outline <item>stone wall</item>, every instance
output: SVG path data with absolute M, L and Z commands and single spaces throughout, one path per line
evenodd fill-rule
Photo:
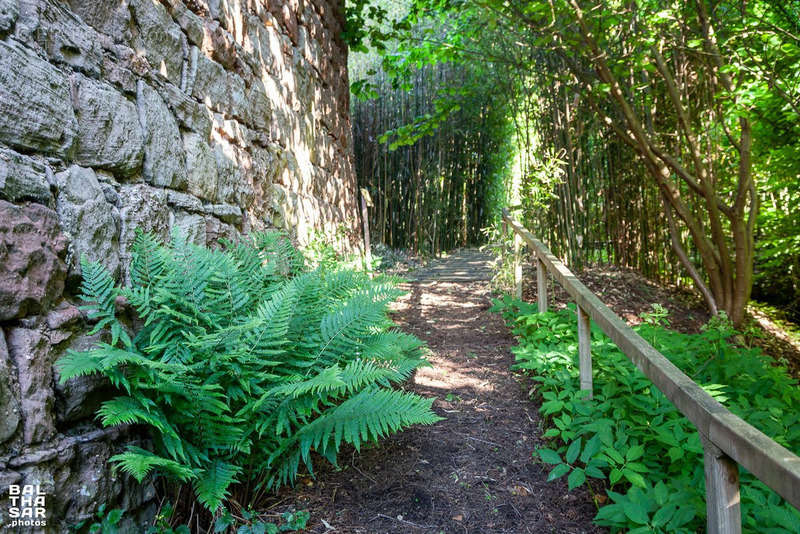
M 6 491 L 9 484 L 40 484 L 47 493 L 48 531 L 57 532 L 86 517 L 101 503 L 127 508 L 132 519 L 152 513 L 152 488 L 138 486 L 108 472 L 108 459 L 124 441 L 136 438 L 126 430 L 100 431 L 92 419 L 99 400 L 109 393 L 103 381 L 87 379 L 59 386 L 51 364 L 66 350 L 88 348 L 95 339 L 84 334 L 88 328 L 74 297 L 80 280 L 80 256 L 101 262 L 124 280 L 135 228 L 167 236 L 171 228 L 181 228 L 193 241 L 204 244 L 265 227 L 285 227 L 302 243 L 312 230 L 356 232 L 355 182 L 348 111 L 347 49 L 342 40 L 343 0 L 0 0 L 0 394 L 0 524 L 8 521 Z

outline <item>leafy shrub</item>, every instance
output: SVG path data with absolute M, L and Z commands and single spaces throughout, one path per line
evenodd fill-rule
M 353 254 L 345 254 L 341 252 L 340 246 L 347 238 L 347 231 L 345 226 L 341 225 L 332 233 L 328 233 L 320 231 L 313 232 L 307 245 L 302 249 L 302 253 L 305 258 L 307 264 L 314 268 L 334 269 L 345 265 L 349 267 L 358 268 L 363 262 L 360 257 Z
M 591 329 L 593 362 L 594 398 L 589 401 L 579 390 L 576 317 L 573 304 L 569 309 L 538 314 L 535 305 L 507 298 L 495 301 L 494 311 L 502 312 L 512 326 L 520 344 L 513 349 L 517 362 L 514 368 L 528 372 L 537 383 L 536 394 L 542 401 L 540 411 L 553 425 L 543 436 L 552 440 L 551 447 L 536 451 L 542 462 L 552 465 L 549 480 L 566 475 L 570 489 L 596 479 L 590 490 L 604 484 L 609 503 L 599 509 L 594 521 L 615 531 L 648 532 L 695 532 L 705 527 L 705 487 L 702 444 L 694 427 L 594 324 Z M 659 325 L 666 319 L 657 308 L 648 317 L 649 323 L 634 329 L 722 404 L 792 451 L 800 449 L 800 426 L 796 408 L 800 403 L 800 390 L 783 368 L 773 366 L 771 360 L 757 350 L 734 347 L 725 340 L 734 333 L 723 320 L 693 336 L 668 330 Z M 762 533 L 796 532 L 800 521 L 800 513 L 742 468 L 741 487 L 743 530 Z
M 143 233 L 134 241 L 130 287 L 116 287 L 105 268 L 83 261 L 82 298 L 96 323 L 93 332 L 109 329 L 112 339 L 86 352 L 69 352 L 57 364 L 62 382 L 79 375 L 104 374 L 123 394 L 104 403 L 97 414 L 104 425 L 139 424 L 149 427 L 154 443 L 153 451 L 131 446 L 111 461 L 140 481 L 154 471 L 182 482 L 192 481 L 198 500 L 213 512 L 226 497 L 230 484 L 248 479 L 271 489 L 293 481 L 302 463 L 312 473 L 312 450 L 334 463 L 342 441 L 358 447 L 413 424 L 431 424 L 440 419 L 431 412 L 431 400 L 390 387 L 408 378 L 414 369 L 425 364 L 419 339 L 392 329 L 385 308 L 402 293 L 386 278 L 369 279 L 365 274 L 346 270 L 325 269 L 305 270 L 302 255 L 279 233 L 261 233 L 239 243 L 225 243 L 226 252 L 199 247 L 176 235 L 167 246 Z M 114 304 L 120 295 L 129 301 L 141 323 L 131 338 L 119 317 Z

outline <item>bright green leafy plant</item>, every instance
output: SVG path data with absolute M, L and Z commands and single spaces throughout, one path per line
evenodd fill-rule
M 697 532 L 705 527 L 705 495 L 702 446 L 695 428 L 598 328 L 592 327 L 594 399 L 588 400 L 579 389 L 575 308 L 539 314 L 535 306 L 506 297 L 495 301 L 494 311 L 502 312 L 513 328 L 520 344 L 513 349 L 517 359 L 516 369 L 529 373 L 536 383 L 535 394 L 542 402 L 540 411 L 552 425 L 543 435 L 551 440 L 549 448 L 538 449 L 534 456 L 551 466 L 550 481 L 566 475 L 570 489 L 586 484 L 592 493 L 603 489 L 609 501 L 600 508 L 594 521 L 615 531 L 646 532 Z M 800 450 L 800 430 L 796 408 L 800 402 L 800 392 L 795 381 L 758 350 L 735 347 L 726 340 L 735 333 L 727 320 L 719 319 L 694 336 L 665 329 L 666 313 L 657 307 L 636 330 L 717 400 L 790 450 Z M 745 532 L 796 533 L 800 514 L 761 482 L 742 470 L 741 482 L 742 521 Z
M 142 233 L 134 243 L 129 287 L 116 287 L 109 273 L 99 265 L 82 261 L 82 297 L 95 324 L 93 332 L 108 330 L 110 339 L 85 352 L 69 352 L 56 363 L 62 382 L 81 375 L 100 374 L 109 378 L 122 394 L 103 403 L 98 415 L 104 425 L 137 424 L 148 426 L 153 439 L 152 451 L 132 446 L 111 461 L 140 481 L 155 472 L 182 482 L 192 482 L 197 499 L 210 510 L 217 510 L 233 483 L 247 480 L 272 489 L 293 481 L 302 465 L 313 473 L 312 451 L 334 463 L 343 441 L 357 447 L 413 424 L 431 424 L 440 419 L 431 411 L 432 400 L 392 388 L 425 363 L 419 339 L 394 330 L 386 312 L 388 303 L 402 294 L 388 278 L 369 279 L 365 273 L 331 268 L 306 270 L 302 256 L 281 233 L 258 233 L 238 243 L 224 243 L 225 251 L 195 246 L 176 234 L 167 246 Z M 117 311 L 118 297 L 124 297 L 135 311 L 135 336 L 124 326 Z

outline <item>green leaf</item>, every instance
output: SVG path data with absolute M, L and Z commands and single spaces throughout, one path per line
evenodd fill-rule
M 618 464 L 624 464 L 625 460 L 621 454 L 615 449 L 611 447 L 607 447 L 603 449 L 604 454 L 612 461 Z
M 562 463 L 555 466 L 550 472 L 547 479 L 548 482 L 559 478 L 565 474 L 570 471 L 570 466 Z
M 594 519 L 597 522 L 602 525 L 609 524 L 618 524 L 626 521 L 626 517 L 621 504 L 608 504 L 600 508 Z
M 122 510 L 117 508 L 110 511 L 106 517 L 105 522 L 110 525 L 117 525 L 121 519 L 123 514 Z
M 588 440 L 584 449 L 581 454 L 580 459 L 584 464 L 588 463 L 591 458 L 599 451 L 602 445 L 599 434 L 595 436 Z
M 658 481 L 658 482 L 654 487 L 654 494 L 657 504 L 662 505 L 666 503 L 669 496 L 669 491 L 666 484 L 662 481 Z
M 659 509 L 654 515 L 651 522 L 654 527 L 661 527 L 665 525 L 675 514 L 678 508 L 675 504 L 669 504 Z
M 639 473 L 627 469 L 623 469 L 622 472 L 623 476 L 632 484 L 641 488 L 646 488 L 647 486 L 645 481 L 643 477 Z
M 643 525 L 648 523 L 648 516 L 645 510 L 638 504 L 634 503 L 630 501 L 628 501 L 623 504 L 623 510 L 626 516 L 634 523 Z
M 689 523 L 696 515 L 694 509 L 688 506 L 680 506 L 667 526 L 667 530 L 670 531 L 675 530 Z
M 582 484 L 586 481 L 586 475 L 584 471 L 579 468 L 575 468 L 568 477 L 568 486 L 570 490 L 574 489 Z
M 580 452 L 583 439 L 579 438 L 572 442 L 568 448 L 566 454 L 565 458 L 567 463 L 573 464 L 577 458 Z
M 630 462 L 625 465 L 626 469 L 628 469 L 642 473 L 647 473 L 648 469 L 645 465 L 637 462 Z
M 627 450 L 626 456 L 626 461 L 631 462 L 641 457 L 644 453 L 644 445 L 636 445 Z
M 585 468 L 585 472 L 587 476 L 600 479 L 606 478 L 606 475 L 598 468 L 594 466 L 590 465 Z
M 561 458 L 558 453 L 550 449 L 542 448 L 537 450 L 537 452 L 540 457 L 542 461 L 548 464 L 558 464 L 562 462 Z

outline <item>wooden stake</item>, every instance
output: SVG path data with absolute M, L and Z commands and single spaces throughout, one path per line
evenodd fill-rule
M 372 262 L 371 251 L 369 227 L 367 206 L 373 206 L 369 193 L 365 188 L 361 188 L 361 206 L 363 226 L 364 236 L 365 251 L 366 271 L 371 273 Z
M 580 389 L 588 392 L 588 399 L 592 398 L 593 383 L 592 374 L 591 340 L 590 329 L 590 316 L 584 311 L 582 307 L 577 306 L 578 332 L 579 356 L 580 380 Z
M 522 299 L 522 260 L 521 256 L 522 242 L 521 236 L 515 232 L 514 235 L 514 277 L 515 295 L 517 299 Z
M 537 267 L 537 284 L 538 306 L 538 311 L 542 313 L 546 312 L 548 307 L 547 286 L 547 271 L 544 263 L 537 257 L 536 261 Z

